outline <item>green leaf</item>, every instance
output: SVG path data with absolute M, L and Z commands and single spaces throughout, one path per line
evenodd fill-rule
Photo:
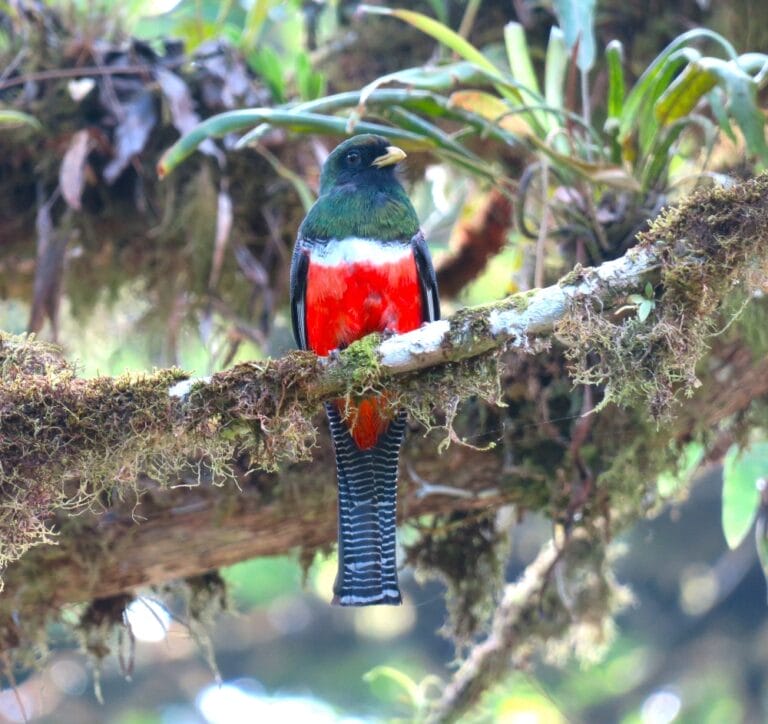
M 42 130 L 42 124 L 33 116 L 23 112 L 10 109 L 0 109 L 0 126 L 9 126 L 13 127 L 24 126 L 28 126 L 36 130 Z
M 715 88 L 708 94 L 708 103 L 720 129 L 732 142 L 736 143 L 737 139 L 730 122 L 725 106 L 725 94 L 722 88 Z
M 411 112 L 397 107 L 392 107 L 385 111 L 386 117 L 398 126 L 416 134 L 430 139 L 435 142 L 435 148 L 443 151 L 443 156 L 449 155 L 450 160 L 457 164 L 466 168 L 476 175 L 482 176 L 489 181 L 499 181 L 499 171 L 491 166 L 482 159 L 457 142 L 447 133 Z
M 695 62 L 701 58 L 701 53 L 694 48 L 684 47 L 672 54 L 655 79 L 646 97 L 640 105 L 637 116 L 634 120 L 638 133 L 641 155 L 646 156 L 651 155 L 653 146 L 658 138 L 660 125 L 655 115 L 655 105 L 658 100 L 673 82 L 685 65 Z
M 693 442 L 686 445 L 683 449 L 675 472 L 665 472 L 659 475 L 657 479 L 657 487 L 659 494 L 663 497 L 667 497 L 675 492 L 689 481 L 691 477 L 699 466 L 704 456 L 705 450 L 701 443 Z
M 504 26 L 504 36 L 506 52 L 512 78 L 520 84 L 520 98 L 523 105 L 529 106 L 539 103 L 542 98 L 539 84 L 533 66 L 524 28 L 520 23 L 511 22 Z M 534 111 L 530 114 L 535 120 L 534 125 L 538 125 L 546 136 L 557 123 L 553 123 L 553 116 L 539 111 Z M 559 107 L 562 107 L 562 77 L 561 80 L 561 102 Z M 557 62 L 553 60 L 553 73 Z M 553 45 L 553 54 L 557 54 Z M 561 74 L 564 76 L 564 66 Z M 553 83 L 557 79 L 553 78 Z
M 468 133 L 478 134 L 506 145 L 521 143 L 520 138 L 476 113 L 465 110 L 452 97 L 448 98 L 426 91 L 410 89 L 379 89 L 373 91 L 366 102 L 367 108 L 376 109 L 376 114 L 417 135 L 422 134 L 436 141 L 436 145 L 430 146 L 446 160 L 462 167 L 486 179 L 494 180 L 498 178 L 498 172 L 455 140 L 460 135 Z M 358 108 L 353 117 L 344 119 L 348 130 L 361 127 L 357 117 L 361 92 L 356 91 L 337 94 L 297 105 L 288 110 L 292 113 L 331 113 L 350 108 Z M 414 114 L 460 122 L 464 126 L 460 134 L 448 134 L 422 119 L 417 118 Z M 245 134 L 236 145 L 237 149 L 257 142 L 270 127 L 266 122 Z M 415 112 L 403 114 L 403 110 Z
M 324 91 L 325 87 L 325 76 L 312 68 L 309 56 L 306 51 L 301 51 L 297 57 L 295 63 L 295 69 L 296 85 L 299 96 L 303 99 L 310 100 L 320 97 Z
M 276 103 L 281 103 L 285 101 L 285 78 L 284 74 L 283 61 L 274 49 L 266 45 L 262 45 L 256 53 L 252 53 L 248 58 L 250 67 L 264 82 L 271 92 L 273 99 Z
M 368 683 L 375 695 L 381 699 L 388 702 L 394 701 L 407 703 L 414 710 L 419 706 L 421 694 L 418 684 L 409 676 L 403 672 L 391 666 L 382 665 L 372 669 L 363 675 L 363 680 Z
M 385 109 L 387 120 L 391 120 L 399 127 L 434 141 L 436 147 L 443 148 L 471 158 L 479 163 L 483 163 L 482 159 L 458 143 L 451 135 L 412 112 L 396 106 Z
M 641 106 L 649 104 L 651 108 L 658 98 L 672 81 L 680 67 L 686 62 L 696 59 L 702 55 L 692 48 L 688 48 L 689 53 L 683 52 L 689 44 L 697 40 L 708 39 L 718 44 L 732 60 L 738 57 L 735 48 L 719 34 L 704 28 L 698 28 L 682 34 L 673 40 L 654 60 L 643 73 L 629 93 L 621 111 L 619 141 L 624 144 L 634 129 L 646 121 L 640 115 Z
M 626 91 L 623 64 L 623 46 L 619 40 L 612 40 L 606 48 L 606 60 L 608 68 L 608 90 L 607 113 L 609 119 L 615 119 L 619 117 L 624 103 Z
M 654 296 L 654 290 L 652 285 L 650 282 L 646 282 L 644 289 L 645 296 L 649 299 L 652 299 Z
M 432 116 L 441 117 L 448 111 L 447 100 L 443 97 L 427 91 L 408 89 L 375 89 L 363 100 L 363 91 L 349 91 L 328 96 L 299 104 L 291 108 L 291 112 L 300 113 L 330 114 L 344 109 L 355 108 L 360 112 L 361 107 L 368 106 L 376 107 L 401 106 Z
M 667 126 L 678 119 L 688 115 L 698 103 L 717 83 L 717 78 L 711 70 L 705 67 L 703 60 L 688 64 L 682 72 L 658 99 L 654 105 L 654 110 L 657 121 L 663 126 Z
M 545 62 L 545 78 L 544 82 L 546 103 L 551 107 L 560 109 L 564 108 L 564 87 L 568 61 L 568 54 L 562 30 L 556 26 L 552 26 L 550 33 Z
M 241 40 L 241 44 L 243 48 L 247 49 L 255 47 L 260 36 L 270 8 L 271 0 L 252 0 L 245 18 Z
M 638 319 L 642 322 L 646 320 L 656 304 L 653 301 L 646 299 L 640 303 L 638 310 Z
M 525 103 L 523 93 L 541 97 L 534 89 L 524 88 L 522 93 L 519 81 L 510 82 L 498 68 L 474 46 L 458 34 L 443 24 L 425 15 L 414 11 L 376 6 L 361 5 L 357 8 L 364 12 L 395 17 L 408 23 L 414 27 L 437 40 L 466 60 L 474 64 L 488 76 L 502 96 L 520 103 Z M 543 135 L 547 135 L 545 129 L 537 127 L 537 132 Z
M 359 11 L 371 14 L 385 15 L 395 17 L 409 24 L 433 38 L 463 58 L 473 63 L 493 76 L 500 76 L 498 69 L 476 48 L 457 33 L 442 23 L 430 17 L 418 12 L 402 9 L 394 9 L 378 6 L 363 5 L 358 6 Z
M 510 22 L 504 26 L 504 38 L 507 58 L 512 76 L 524 86 L 540 96 L 540 87 L 532 63 L 524 28 L 520 23 Z
M 416 67 L 394 72 L 380 77 L 368 84 L 360 91 L 359 98 L 360 105 L 365 105 L 372 93 L 383 85 L 393 83 L 399 83 L 408 87 L 432 90 L 445 91 L 460 85 L 476 85 L 488 82 L 488 75 L 478 69 L 476 65 L 466 61 L 463 61 L 446 65 L 430 67 Z
M 266 123 L 302 133 L 316 133 L 345 136 L 352 135 L 348 127 L 348 119 L 309 113 L 298 113 L 283 109 L 265 108 L 255 108 L 230 111 L 215 115 L 199 124 L 165 151 L 158 163 L 157 170 L 159 177 L 163 178 L 195 151 L 202 142 L 208 138 L 222 137 L 230 133 L 238 132 Z M 426 149 L 434 147 L 434 142 L 422 136 L 399 129 L 374 123 L 360 122 L 355 125 L 356 133 L 372 133 L 384 136 L 411 149 Z
M 765 139 L 765 118 L 758 101 L 758 84 L 750 75 L 740 68 L 736 62 L 727 62 L 713 58 L 705 59 L 707 67 L 718 77 L 718 81 L 725 87 L 728 100 L 728 110 L 742 131 L 749 151 L 757 155 L 764 162 L 768 162 L 768 146 Z
M 665 186 L 670 160 L 670 149 L 685 128 L 690 123 L 690 119 L 680 119 L 667 129 L 663 129 L 662 134 L 656 133 L 654 147 L 651 152 L 642 157 L 638 165 L 642 169 L 638 174 L 641 180 L 641 186 L 644 191 L 657 187 L 661 188 Z
M 581 71 L 585 72 L 590 70 L 594 64 L 595 58 L 594 14 L 595 12 L 596 0 L 553 0 L 553 4 L 558 23 L 564 33 L 566 45 L 572 50 L 578 41 L 577 65 Z
M 760 53 L 745 53 L 737 57 L 736 62 L 741 69 L 746 72 L 751 74 L 755 74 L 754 79 L 760 86 L 763 83 L 768 72 L 768 54 Z
M 732 549 L 736 548 L 743 540 L 750 528 L 757 512 L 760 499 L 760 495 L 756 486 L 758 479 L 768 477 L 768 442 L 757 442 L 741 452 L 736 444 L 730 447 L 725 457 L 723 473 L 722 508 L 722 528 L 728 546 Z

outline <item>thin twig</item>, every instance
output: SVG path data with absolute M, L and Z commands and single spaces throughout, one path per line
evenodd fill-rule
M 12 87 L 32 82 L 66 79 L 88 76 L 101 75 L 151 75 L 151 70 L 148 66 L 140 65 L 127 65 L 125 66 L 110 66 L 106 67 L 92 66 L 87 66 L 76 68 L 62 68 L 23 74 L 0 82 L 0 92 Z

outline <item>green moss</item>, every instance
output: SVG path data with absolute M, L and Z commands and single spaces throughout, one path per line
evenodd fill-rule
M 532 299 L 534 299 L 541 290 L 537 288 L 535 288 L 525 291 L 516 293 L 507 298 L 506 302 L 512 304 L 517 311 L 525 311 L 530 304 Z
M 438 579 L 447 586 L 446 602 L 448 609 L 448 619 L 442 630 L 443 634 L 454 642 L 458 648 L 468 646 L 476 636 L 485 630 L 499 598 L 504 579 L 504 566 L 507 556 L 509 541 L 507 533 L 497 528 L 495 515 L 456 512 L 443 516 L 435 516 L 429 525 L 420 527 L 418 540 L 406 548 L 407 562 L 414 567 L 420 580 Z
M 286 391 L 316 371 L 317 359 L 312 355 L 292 355 L 278 362 L 268 361 L 240 365 L 215 378 L 210 385 L 193 388 L 185 405 L 168 396 L 170 387 L 187 376 L 182 370 L 170 369 L 144 375 L 79 379 L 55 348 L 30 338 L 0 335 L 0 408 L 2 412 L 0 506 L 0 569 L 23 555 L 32 546 L 55 542 L 51 527 L 56 510 L 73 514 L 100 507 L 105 494 L 122 497 L 135 492 L 140 472 L 161 482 L 178 479 L 218 482 L 232 478 L 231 461 L 241 453 L 249 454 L 253 468 L 274 469 L 283 461 L 307 458 L 317 435 L 311 421 L 313 410 L 308 410 Z
M 370 392 L 380 391 L 380 366 L 377 349 L 381 341 L 381 335 L 373 334 L 354 342 L 347 347 L 342 357 L 343 363 L 340 369 L 340 375 L 343 379 L 349 395 L 360 396 Z
M 576 374 L 576 390 L 557 351 L 547 356 L 508 355 L 502 380 L 499 368 L 501 353 L 495 352 L 383 382 L 374 336 L 352 344 L 342 355 L 334 393 L 355 396 L 385 392 L 391 403 L 428 427 L 445 427 L 444 441 L 481 446 L 500 440 L 504 463 L 497 487 L 522 509 L 541 510 L 577 535 L 597 521 L 636 516 L 653 508 L 655 476 L 675 461 L 677 451 L 650 418 L 668 416 L 675 400 L 698 385 L 696 364 L 706 350 L 711 334 L 726 323 L 721 305 L 737 284 L 743 300 L 765 274 L 768 184 L 764 181 L 687 202 L 686 212 L 669 211 L 650 230 L 663 261 L 655 287 L 655 308 L 644 322 L 631 315 L 614 316 L 585 298 L 558 329 Z M 3 477 L 0 487 L 0 566 L 19 558 L 29 547 L 55 541 L 51 529 L 55 511 L 75 513 L 100 506 L 107 495 L 130 496 L 138 473 L 147 472 L 162 484 L 180 470 L 189 471 L 189 456 L 202 460 L 195 469 L 199 478 L 220 483 L 228 474 L 233 455 L 247 455 L 251 466 L 273 470 L 290 461 L 309 457 L 317 433 L 311 421 L 326 394 L 314 388 L 322 362 L 310 353 L 294 353 L 279 359 L 241 364 L 194 388 L 182 404 L 168 397 L 168 388 L 187 375 L 176 369 L 135 377 L 79 379 L 55 348 L 27 337 L 0 336 L 0 407 L 3 428 L 14 432 L 0 436 Z M 441 518 L 410 553 L 420 566 L 449 581 L 450 631 L 459 642 L 467 640 L 483 626 L 495 596 L 503 542 L 489 520 Z M 558 636 L 575 621 L 586 622 L 583 631 L 607 632 L 605 613 L 618 598 L 605 571 L 605 547 L 592 536 L 590 545 L 566 573 L 573 577 L 574 603 L 564 608 L 556 597 L 543 599 L 538 612 L 551 610 L 551 620 L 524 620 L 525 630 Z M 594 386 L 595 405 L 622 404 L 607 415 L 590 415 L 586 434 L 579 439 L 586 385 Z M 465 330 L 468 345 L 490 334 L 485 321 L 469 323 L 466 311 L 451 321 Z M 741 332 L 759 327 L 765 311 L 752 318 L 758 305 L 747 307 L 737 324 Z M 505 301 L 522 311 L 535 291 Z M 576 283 L 582 273 L 576 269 L 563 283 Z M 221 506 L 222 523 L 226 519 L 230 498 Z M 101 651 L 98 640 L 86 645 Z
M 723 322 L 718 313 L 720 307 L 738 287 L 747 293 L 758 287 L 768 270 L 768 174 L 730 188 L 721 188 L 695 194 L 678 207 L 665 210 L 640 239 L 640 245 L 652 245 L 662 261 L 654 309 L 644 322 L 633 316 L 614 318 L 586 297 L 557 328 L 557 334 L 566 343 L 576 382 L 606 386 L 605 404 L 615 402 L 621 405 L 645 403 L 656 419 L 668 416 L 679 396 L 689 396 L 699 384 L 695 368 L 707 348 L 709 337 Z
M 558 281 L 558 285 L 561 287 L 568 286 L 578 285 L 583 279 L 584 274 L 582 265 L 577 263 L 570 272 L 569 272 Z

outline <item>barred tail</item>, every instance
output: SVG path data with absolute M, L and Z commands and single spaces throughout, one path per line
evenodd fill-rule
M 339 567 L 334 589 L 334 603 L 344 606 L 360 606 L 382 604 L 398 605 L 402 602 L 397 580 L 395 551 L 396 545 L 396 501 L 399 452 L 405 429 L 405 413 L 401 412 L 392 421 L 373 447 L 361 450 L 351 436 L 334 403 L 325 403 L 335 449 L 338 475 L 338 545 Z

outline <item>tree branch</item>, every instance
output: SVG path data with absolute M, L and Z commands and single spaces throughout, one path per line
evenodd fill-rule
M 320 400 L 385 388 L 398 403 L 418 412 L 437 402 L 453 407 L 477 388 L 479 374 L 496 383 L 497 370 L 478 367 L 473 360 L 496 359 L 501 349 L 531 350 L 533 339 L 559 333 L 586 359 L 616 359 L 619 378 L 608 383 L 649 385 L 666 364 L 694 366 L 704 347 L 702 328 L 712 331 L 718 306 L 739 282 L 746 291 L 765 283 L 768 225 L 768 176 L 699 194 L 656 222 L 636 249 L 595 269 L 577 269 L 556 285 L 460 313 L 407 334 L 389 338 L 369 337 L 324 360 L 298 351 L 276 360 L 243 364 L 199 382 L 174 369 L 140 377 L 80 379 L 55 351 L 34 341 L 0 338 L 0 457 L 3 479 L 0 508 L 6 590 L 0 599 L 0 622 L 7 642 L 23 639 L 11 614 L 15 610 L 42 610 L 47 614 L 65 602 L 115 595 L 133 587 L 198 573 L 253 556 L 326 545 L 335 538 L 333 465 L 327 442 L 317 451 L 312 417 Z M 500 448 L 490 454 L 454 445 L 447 455 L 435 455 L 436 440 L 411 436 L 403 457 L 414 465 L 415 476 L 402 475 L 401 518 L 455 510 L 492 509 L 509 502 L 555 514 L 573 504 L 549 481 L 579 482 L 559 457 L 542 464 L 544 473 L 535 475 Z M 681 411 L 684 419 L 674 430 L 643 427 L 647 411 L 623 415 L 625 431 L 638 437 L 620 451 L 607 443 L 598 500 L 592 504 L 592 520 L 612 492 L 626 497 L 626 489 L 607 480 L 610 473 L 624 484 L 633 449 L 643 452 L 636 503 L 621 499 L 622 508 L 642 516 L 643 487 L 671 460 L 661 437 L 681 439 L 735 411 L 734 403 L 713 408 L 709 401 L 718 398 L 716 385 L 705 385 Z M 742 374 L 757 394 L 765 394 L 764 362 L 742 353 L 730 368 L 735 389 Z M 627 294 L 641 291 L 649 280 L 655 289 L 653 313 L 643 322 L 625 303 Z M 57 513 L 62 532 L 55 547 L 48 527 Z M 194 490 L 167 490 L 166 480 L 198 484 Z M 211 487 L 235 476 L 244 491 Z M 470 497 L 433 494 L 449 487 L 471 492 Z M 69 513 L 102 508 L 107 512 L 68 520 Z M 287 463 L 313 455 L 317 463 L 312 469 Z M 494 438 L 504 440 L 507 418 L 498 421 Z M 280 475 L 244 472 L 254 467 L 282 470 Z M 750 405 L 750 395 L 739 395 L 738 410 Z M 117 493 L 128 502 L 115 506 L 107 503 Z M 615 434 L 618 414 L 604 424 Z M 666 453 L 647 455 L 654 445 Z M 688 343 L 695 334 L 702 344 Z
M 533 650 L 573 636 L 574 630 L 580 628 L 581 646 L 588 642 L 597 645 L 606 640 L 613 614 L 628 602 L 628 593 L 615 583 L 607 563 L 604 526 L 600 525 L 590 531 L 579 529 L 556 546 L 551 540 L 542 548 L 517 582 L 505 586 L 502 598 L 494 613 L 489 635 L 473 649 L 449 682 L 430 712 L 427 721 L 431 723 L 454 722 L 475 706 L 484 693 L 502 680 L 512 668 L 522 667 Z M 579 646 L 579 641 L 569 641 L 571 646 Z

